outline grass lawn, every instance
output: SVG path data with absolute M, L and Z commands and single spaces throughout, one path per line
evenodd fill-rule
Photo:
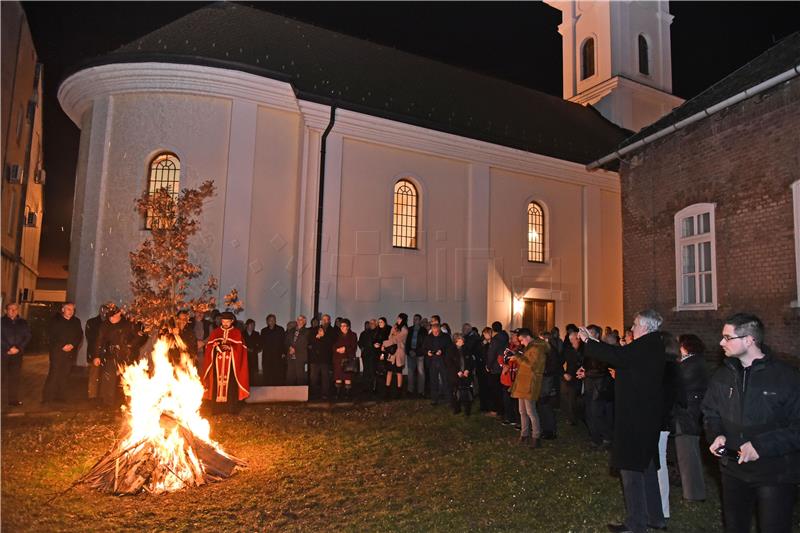
M 310 405 L 248 405 L 238 414 L 212 417 L 212 435 L 230 452 L 246 460 L 250 466 L 224 482 L 166 495 L 114 497 L 77 486 L 49 504 L 45 502 L 85 472 L 110 447 L 122 418 L 94 411 L 4 419 L 2 430 L 2 527 L 4 531 L 346 531 L 459 531 L 480 530 L 542 532 L 605 531 L 605 524 L 624 516 L 619 480 L 609 475 L 607 453 L 590 450 L 582 427 L 574 428 L 560 422 L 561 435 L 538 450 L 517 448 L 515 431 L 479 414 L 469 418 L 452 416 L 443 406 L 434 407 L 418 399 L 347 407 L 321 408 Z M 682 501 L 679 488 L 672 487 L 670 532 L 715 532 L 721 529 L 717 484 L 709 477 L 707 502 L 689 504 Z

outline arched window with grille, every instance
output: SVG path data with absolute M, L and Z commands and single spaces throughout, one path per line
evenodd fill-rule
M 640 34 L 638 37 L 638 50 L 639 72 L 645 75 L 649 75 L 649 48 L 647 40 L 644 35 Z
M 152 160 L 149 166 L 148 185 L 148 193 L 152 195 L 161 189 L 166 189 L 173 198 L 177 199 L 180 188 L 180 161 L 174 153 L 164 152 L 155 156 Z M 152 213 L 148 211 L 145 223 L 146 229 L 151 229 L 155 226 L 157 227 L 168 222 L 157 220 Z
M 595 45 L 594 38 L 590 37 L 584 41 L 581 47 L 581 80 L 587 79 L 595 74 Z
M 527 236 L 528 246 L 528 262 L 544 263 L 545 259 L 545 221 L 544 212 L 542 206 L 536 202 L 531 201 L 528 205 L 527 213 L 528 217 L 528 232 Z
M 392 245 L 396 248 L 401 248 L 416 249 L 418 246 L 417 238 L 418 230 L 418 211 L 419 199 L 417 189 L 409 180 L 401 179 L 395 183 L 394 189 L 393 202 Z

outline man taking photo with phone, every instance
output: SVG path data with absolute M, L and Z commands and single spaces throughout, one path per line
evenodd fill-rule
M 761 350 L 765 327 L 756 315 L 738 313 L 725 320 L 720 343 L 726 356 L 723 365 L 713 376 L 702 405 L 707 437 L 711 443 L 709 449 L 720 461 L 723 495 L 723 513 L 726 533 L 749 533 L 754 504 L 758 506 L 759 530 L 763 533 L 789 533 L 792 529 L 792 515 L 800 474 L 800 372 Z

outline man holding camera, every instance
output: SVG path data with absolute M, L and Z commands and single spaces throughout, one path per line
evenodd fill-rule
M 603 343 L 597 335 L 582 327 L 578 333 L 585 344 L 585 355 L 610 364 L 616 368 L 614 434 L 612 446 L 612 465 L 620 471 L 626 510 L 624 524 L 608 524 L 608 530 L 617 533 L 644 533 L 649 529 L 666 529 L 657 476 L 659 465 L 658 447 L 663 406 L 663 378 L 666 361 L 665 349 L 659 329 L 663 321 L 662 316 L 653 309 L 640 311 L 635 317 L 633 327 L 634 341 L 622 347 Z
M 760 347 L 764 332 L 763 322 L 754 315 L 738 313 L 725 320 L 720 343 L 726 357 L 721 368 L 713 376 L 702 405 L 707 437 L 711 441 L 710 452 L 720 459 L 723 495 L 723 511 L 726 533 L 749 532 L 753 508 L 757 503 L 759 526 L 761 533 L 789 533 L 792 528 L 792 515 L 800 474 L 800 373 L 790 366 L 763 352 Z

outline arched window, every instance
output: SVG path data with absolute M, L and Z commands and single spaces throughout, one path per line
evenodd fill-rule
M 392 243 L 394 248 L 404 248 L 417 249 L 418 213 L 418 193 L 416 187 L 409 181 L 405 179 L 398 180 L 394 186 L 393 207 L 393 220 Z
M 594 38 L 591 37 L 585 40 L 581 48 L 581 79 L 583 80 L 595 75 L 595 53 L 594 51 L 595 47 Z
M 638 37 L 638 48 L 639 70 L 640 74 L 649 75 L 649 55 L 648 43 L 644 35 L 640 34 Z
M 543 263 L 545 259 L 544 245 L 545 231 L 545 227 L 544 212 L 541 206 L 535 202 L 530 202 L 527 209 L 528 221 L 528 232 L 527 236 L 528 244 L 528 262 L 534 262 Z
M 180 187 L 180 161 L 175 154 L 165 152 L 155 156 L 152 160 L 149 167 L 148 184 L 148 193 L 152 195 L 161 189 L 165 189 L 171 194 L 174 199 L 177 199 Z M 155 220 L 153 214 L 148 212 L 145 225 L 146 229 L 152 229 L 155 223 L 157 225 L 163 222 Z

